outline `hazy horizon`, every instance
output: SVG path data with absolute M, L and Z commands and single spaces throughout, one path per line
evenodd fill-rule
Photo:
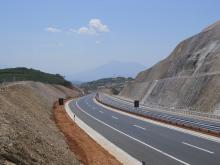
M 130 77 L 135 78 L 137 74 L 141 71 L 145 70 L 149 66 L 145 66 L 138 63 L 133 62 L 110 61 L 112 62 L 106 63 L 97 67 L 88 69 L 74 74 L 68 75 L 66 75 L 66 78 L 72 81 L 88 82 L 104 78 L 117 77 Z
M 123 0 L 119 2 L 115 0 L 109 1 L 88 1 L 84 0 L 78 1 L 57 1 L 51 0 L 45 1 L 41 0 L 37 1 L 27 1 L 29 0 L 15 1 L 9 0 L 0 3 L 0 20 L 2 21 L 0 34 L 1 34 L 0 45 L 1 43 L 0 55 L 1 67 L 22 67 L 35 68 L 46 72 L 55 73 L 59 73 L 65 75 L 73 75 L 80 72 L 101 66 L 112 61 L 131 62 L 138 63 L 145 66 L 150 66 L 167 57 L 179 42 L 199 32 L 204 28 L 218 20 L 220 13 L 219 6 L 220 4 L 218 0 L 212 2 L 195 0 L 193 2 L 189 0 L 185 1 L 172 0 L 162 3 L 158 0 L 154 1 L 131 1 Z

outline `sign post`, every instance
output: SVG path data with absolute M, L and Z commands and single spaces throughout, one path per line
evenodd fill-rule
M 57 99 L 59 100 L 59 105 L 64 105 L 64 99 L 62 98 Z
M 139 107 L 139 100 L 134 100 L 134 107 L 137 108 Z

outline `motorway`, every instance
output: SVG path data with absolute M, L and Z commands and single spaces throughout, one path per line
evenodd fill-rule
M 214 133 L 219 134 L 220 134 L 220 122 L 219 120 L 211 121 L 211 119 L 204 119 L 195 118 L 195 116 L 186 115 L 182 114 L 176 114 L 165 110 L 161 110 L 144 106 L 142 104 L 139 109 L 138 107 L 137 109 L 132 106 L 134 106 L 132 102 L 126 101 L 109 95 L 103 94 L 99 94 L 99 99 L 104 103 L 111 106 L 116 107 L 125 111 L 131 112 L 145 116 L 151 117 L 157 119 L 174 123 L 178 123 L 180 125 L 184 124 L 186 126 L 195 128 L 200 129 L 207 130 Z
M 88 125 L 110 141 L 138 160 L 143 161 L 147 164 L 154 165 L 174 165 L 178 164 L 191 165 L 220 165 L 220 143 L 179 131 L 158 125 L 122 114 L 116 111 L 112 111 L 96 103 L 93 99 L 94 95 L 92 94 L 70 102 L 70 107 L 73 113 L 77 116 Z

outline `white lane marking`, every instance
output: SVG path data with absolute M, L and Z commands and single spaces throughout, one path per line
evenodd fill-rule
M 146 128 L 136 125 L 133 125 L 133 126 L 141 129 L 146 130 Z
M 81 120 L 78 116 L 75 116 L 76 120 L 75 121 L 78 126 L 83 130 L 94 140 L 104 148 L 110 153 L 118 159 L 122 164 L 127 165 L 142 165 L 142 162 L 133 157 L 123 150 L 114 144 L 92 128 Z M 74 106 L 75 104 L 75 100 L 73 99 L 65 103 L 65 109 L 66 111 L 73 121 L 74 121 L 74 113 L 71 109 L 70 107 L 72 102 L 74 101 Z
M 128 100 L 126 100 L 116 97 L 110 96 L 111 99 L 115 101 L 121 101 L 128 105 L 133 105 L 133 102 Z M 192 123 L 199 124 L 206 126 L 217 128 L 220 128 L 217 126 L 218 127 L 214 126 L 205 124 L 203 124 L 200 122 L 194 122 Z M 152 108 L 147 106 L 141 105 L 139 106 L 143 108 L 156 109 L 160 111 L 164 111 L 163 110 L 156 108 Z M 182 116 L 182 114 L 177 114 L 179 113 L 173 115 Z M 213 121 L 213 122 L 218 123 L 217 121 Z M 108 97 L 109 95 L 104 94 Z M 167 113 L 168 115 L 170 114 L 168 113 Z M 200 117 L 197 118 L 200 119 Z
M 105 112 L 102 111 L 98 111 L 103 114 Z
M 213 154 L 214 154 L 214 152 L 201 148 L 188 143 L 184 142 L 181 143 L 191 147 L 195 148 L 199 150 L 201 150 L 208 153 Z
M 150 148 L 164 155 L 177 161 L 185 165 L 190 165 L 190 164 L 183 161 L 179 159 L 174 157 L 174 156 L 168 154 L 150 145 L 129 135 L 115 128 L 100 120 L 91 115 L 85 111 L 79 106 L 77 100 L 76 102 L 76 106 L 83 112 L 95 120 L 104 125 L 110 128 L 123 135 L 126 136 L 131 139 L 144 145 L 145 146 Z
M 128 112 L 119 111 L 110 107 L 107 106 L 100 103 L 94 98 L 93 97 L 93 102 L 102 107 L 111 111 L 125 115 L 139 120 L 144 121 L 148 123 L 156 125 L 162 127 L 174 130 L 175 131 L 176 131 L 187 134 L 203 139 L 211 141 L 218 143 L 220 143 L 220 139 L 217 137 L 216 137 L 209 135 L 197 132 L 191 130 L 185 129 L 171 125 L 170 125 L 156 121 L 152 120 L 139 116 L 127 113 Z
M 117 117 L 113 116 L 112 117 L 112 118 L 117 119 L 119 119 Z

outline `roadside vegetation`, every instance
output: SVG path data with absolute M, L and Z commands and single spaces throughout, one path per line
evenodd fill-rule
M 65 86 L 70 87 L 72 86 L 71 82 L 67 81 L 64 77 L 59 74 L 51 74 L 40 71 L 41 70 L 29 69 L 24 67 L 20 67 L 18 68 L 12 68 L 4 69 L 0 69 L 0 83 L 8 82 L 21 81 L 30 81 L 41 82 L 49 84 L 57 84 Z

